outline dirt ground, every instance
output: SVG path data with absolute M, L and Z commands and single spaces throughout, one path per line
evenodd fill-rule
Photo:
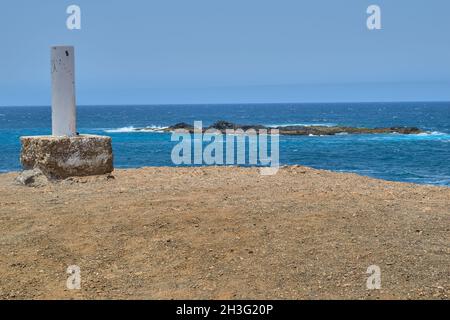
M 0 299 L 332 299 L 448 299 L 450 294 L 450 188 L 388 182 L 350 174 L 327 172 L 297 166 L 282 168 L 275 176 L 261 176 L 256 168 L 149 168 L 115 171 L 112 177 L 102 176 L 70 179 L 36 188 L 15 185 L 16 172 L 0 175 Z M 367 269 L 371 264 L 381 267 L 381 290 L 366 289 Z M 69 290 L 66 286 L 68 265 L 79 265 L 81 272 L 81 290 Z

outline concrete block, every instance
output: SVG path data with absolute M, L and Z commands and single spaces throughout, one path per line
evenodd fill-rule
M 24 170 L 31 170 L 37 168 L 41 170 L 46 177 L 53 179 L 63 179 L 73 176 L 83 176 L 107 174 L 113 172 L 113 156 L 111 138 L 106 136 L 85 135 L 71 137 L 67 136 L 37 136 L 21 137 L 22 150 L 20 159 Z

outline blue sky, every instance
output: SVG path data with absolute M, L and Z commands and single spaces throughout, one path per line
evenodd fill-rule
M 50 105 L 50 45 L 69 44 L 76 46 L 77 96 L 78 104 L 132 104 L 284 102 L 397 101 L 450 101 L 450 0 L 423 1 L 419 0 L 193 0 L 39 0 L 9 0 L 0 4 L 0 106 L 15 105 Z M 80 5 L 82 12 L 82 30 L 69 31 L 66 27 L 66 7 L 72 4 Z M 370 31 L 366 28 L 366 8 L 373 3 L 382 8 L 382 30 Z

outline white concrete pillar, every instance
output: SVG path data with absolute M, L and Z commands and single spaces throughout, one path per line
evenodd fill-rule
M 55 46 L 51 48 L 51 66 L 52 88 L 52 135 L 57 136 L 76 136 L 76 111 L 75 82 L 74 47 L 70 46 Z

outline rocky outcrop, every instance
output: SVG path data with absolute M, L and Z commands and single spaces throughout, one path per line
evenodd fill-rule
M 69 137 L 39 136 L 21 138 L 22 147 L 20 159 L 24 170 L 29 170 L 38 169 L 47 177 L 53 179 L 63 179 L 73 176 L 83 176 L 107 174 L 113 172 L 113 156 L 111 138 L 106 136 L 80 135 L 81 136 Z
M 297 126 L 275 127 L 267 127 L 260 125 L 240 125 L 225 121 L 218 121 L 212 125 L 203 129 L 203 131 L 214 129 L 226 134 L 226 130 L 236 130 L 240 129 L 246 131 L 250 129 L 259 130 L 265 129 L 270 131 L 272 129 L 278 129 L 281 135 L 325 135 L 348 134 L 385 134 L 389 133 L 410 134 L 416 134 L 424 132 L 417 127 L 399 127 L 377 128 L 364 128 L 340 126 Z M 169 132 L 182 129 L 193 133 L 194 129 L 193 126 L 185 123 L 179 123 L 163 130 Z
M 410 134 L 414 134 L 423 133 L 420 129 L 413 127 L 403 127 L 381 128 L 366 128 L 346 127 L 334 126 L 336 127 L 316 126 L 294 126 L 290 127 L 279 127 L 280 134 L 287 135 L 325 135 L 348 134 L 385 134 L 389 133 Z

